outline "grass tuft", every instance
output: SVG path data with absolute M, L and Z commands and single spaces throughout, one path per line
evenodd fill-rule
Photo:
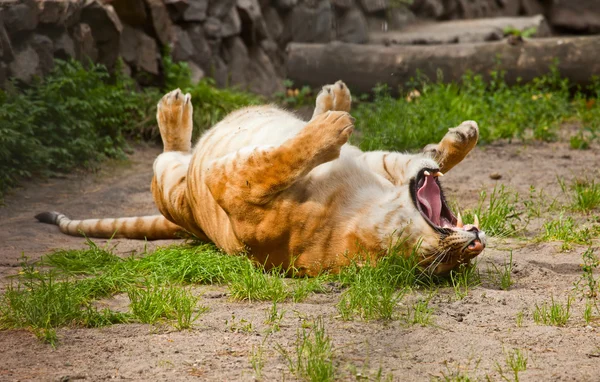
M 540 324 L 556 326 L 566 326 L 571 314 L 570 311 L 572 301 L 571 297 L 567 298 L 566 306 L 556 302 L 555 302 L 553 296 L 550 304 L 545 303 L 540 306 L 536 304 L 533 314 L 533 319 L 536 324 Z
M 504 185 L 496 185 L 488 197 L 487 191 L 481 191 L 478 206 L 472 210 L 467 210 L 462 214 L 465 223 L 474 221 L 474 215 L 478 216 L 481 223 L 481 228 L 488 236 L 498 236 L 503 237 L 512 236 L 518 232 L 517 224 L 520 220 L 520 213 L 515 209 L 518 202 L 518 194 L 512 192 L 506 189 Z
M 335 368 L 333 362 L 334 354 L 333 345 L 330 338 L 326 332 L 322 317 L 319 317 L 308 326 L 312 327 L 308 331 L 304 327 L 298 330 L 294 351 L 295 352 L 291 353 L 278 344 L 278 352 L 285 358 L 288 363 L 289 369 L 297 378 L 309 381 L 333 381 L 335 378 Z

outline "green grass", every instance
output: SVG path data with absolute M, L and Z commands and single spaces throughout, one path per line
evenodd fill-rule
M 519 200 L 518 195 L 514 192 L 507 190 L 504 185 L 496 185 L 490 194 L 484 190 L 480 192 L 478 206 L 471 210 L 467 210 L 463 212 L 463 220 L 465 223 L 473 223 L 476 214 L 481 224 L 480 228 L 489 236 L 496 236 L 505 237 L 515 235 L 519 230 L 518 224 L 520 221 L 520 213 L 516 207 Z
M 37 263 L 28 263 L 24 258 L 22 270 L 0 298 L 0 330 L 15 328 L 27 328 L 47 342 L 57 343 L 55 328 L 77 326 L 92 327 L 103 326 L 118 322 L 134 321 L 152 324 L 167 323 L 179 330 L 191 328 L 194 322 L 206 309 L 199 304 L 200 298 L 191 292 L 189 285 L 208 284 L 228 285 L 232 299 L 253 301 L 266 300 L 277 302 L 285 300 L 301 301 L 311 294 L 322 290 L 326 276 L 289 280 L 284 279 L 283 274 L 277 271 L 267 272 L 244 256 L 230 256 L 207 244 L 190 247 L 180 246 L 161 248 L 142 257 L 133 256 L 122 258 L 116 256 L 108 246 L 100 247 L 88 239 L 88 250 L 60 250 L 45 256 Z M 126 292 L 131 302 L 129 313 L 119 313 L 105 309 L 100 311 L 94 307 L 95 300 Z M 237 321 L 236 326 L 245 326 Z
M 464 120 L 475 120 L 479 123 L 481 140 L 485 143 L 499 139 L 530 138 L 545 140 L 554 140 L 561 123 L 568 120 L 581 122 L 582 128 L 593 136 L 600 129 L 600 107 L 594 102 L 589 101 L 586 94 L 592 94 L 594 101 L 600 94 L 600 81 L 596 81 L 584 93 L 579 91 L 572 92 L 571 85 L 561 78 L 556 68 L 550 68 L 549 73 L 528 84 L 509 86 L 505 83 L 502 73 L 493 72 L 489 84 L 479 75 L 465 74 L 460 84 L 445 84 L 441 81 L 433 82 L 428 79 L 418 78 L 401 91 L 401 96 L 395 100 L 385 86 L 376 87 L 374 103 L 360 103 L 353 112 L 357 120 L 357 128 L 363 135 L 356 140 L 364 150 L 388 149 L 393 150 L 419 149 L 430 143 L 439 142 L 449 127 L 457 126 Z M 416 88 L 420 91 L 420 97 L 410 100 L 403 96 Z
M 544 302 L 541 306 L 536 304 L 533 314 L 534 323 L 539 324 L 557 326 L 565 326 L 571 316 L 571 310 L 572 298 L 568 297 L 565 305 L 555 301 L 552 296 L 550 304 Z
M 434 309 L 429 306 L 433 293 L 426 298 L 420 299 L 407 309 L 406 322 L 410 325 L 419 325 L 423 327 L 431 325 L 433 321 L 433 317 Z
M 302 328 L 298 330 L 295 345 L 292 352 L 288 351 L 280 345 L 278 345 L 278 351 L 288 363 L 289 370 L 299 379 L 309 381 L 331 381 L 335 380 L 334 351 L 333 345 L 329 336 L 327 335 L 322 317 L 319 317 L 309 324 L 310 329 Z
M 345 320 L 350 320 L 356 317 L 366 320 L 391 320 L 397 318 L 396 309 L 397 304 L 401 301 L 408 289 L 431 282 L 420 270 L 415 252 L 408 255 L 396 249 L 392 249 L 389 256 L 379 260 L 377 264 L 366 262 L 362 264 L 355 263 L 343 269 L 337 277 L 342 286 L 346 287 L 340 298 L 337 308 L 341 318 Z
M 488 273 L 493 281 L 503 290 L 507 290 L 515 283 L 512 279 L 513 254 L 511 249 L 510 254 L 508 259 L 505 259 L 501 267 L 496 266 L 495 264 L 491 264 L 493 269 L 488 269 Z
M 92 306 L 91 301 L 86 294 L 86 289 L 80 287 L 79 281 L 67 279 L 61 281 L 53 271 L 41 271 L 24 263 L 19 283 L 9 285 L 4 293 L 0 298 L 0 329 L 27 328 L 31 330 L 41 339 L 53 345 L 57 342 L 55 328 L 65 326 L 99 327 L 131 320 L 131 315 L 111 311 L 107 309 L 99 310 Z
M 600 206 L 600 184 L 596 183 L 595 180 L 576 180 L 572 186 L 573 192 L 573 199 L 572 206 L 574 210 L 585 212 L 590 212 L 596 209 Z
M 191 328 L 193 323 L 198 319 L 200 315 L 208 310 L 206 307 L 198 306 L 200 297 L 194 296 L 190 290 L 180 287 L 168 285 L 161 285 L 148 280 L 142 288 L 136 287 L 129 289 L 127 293 L 130 300 L 130 308 L 134 317 L 140 322 L 150 324 L 154 324 L 162 320 L 169 320 L 174 322 L 173 326 L 179 330 L 187 329 Z
M 254 301 L 283 301 L 289 296 L 290 291 L 284 279 L 285 275 L 279 268 L 269 272 L 266 272 L 263 267 L 255 266 L 249 260 L 236 272 L 231 274 L 229 284 L 229 288 L 232 298 L 236 300 L 253 302 Z
M 592 225 L 589 227 L 584 226 L 582 227 L 570 216 L 565 217 L 561 214 L 557 219 L 546 222 L 543 225 L 543 230 L 538 239 L 540 241 L 562 241 L 561 249 L 564 251 L 571 249 L 574 244 L 585 245 L 589 245 L 592 243 L 592 239 L 600 230 L 600 226 L 596 225 Z
M 452 270 L 447 278 L 454 291 L 455 296 L 459 301 L 468 295 L 470 289 L 481 284 L 481 280 L 476 264 L 461 264 L 457 270 Z
M 575 289 L 580 291 L 584 298 L 588 298 L 593 299 L 597 298 L 600 291 L 600 276 L 597 276 L 596 272 L 600 266 L 600 260 L 596 254 L 594 248 L 591 247 L 582 253 L 582 258 L 583 262 L 581 265 L 583 273 L 580 279 L 575 284 Z
M 507 374 L 499 363 L 496 363 L 496 367 L 502 379 L 503 380 L 509 382 L 513 381 L 518 382 L 519 380 L 519 373 L 527 370 L 528 357 L 526 352 L 522 351 L 519 349 L 509 350 L 506 354 L 505 362 L 510 374 L 508 376 Z

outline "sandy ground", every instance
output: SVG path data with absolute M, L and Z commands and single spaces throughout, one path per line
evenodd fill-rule
M 433 324 L 427 327 L 409 326 L 402 320 L 387 322 L 341 321 L 335 307 L 341 293 L 316 294 L 301 304 L 283 303 L 278 306 L 285 311 L 280 331 L 267 337 L 265 319 L 270 303 L 231 303 L 224 287 L 198 287 L 203 294 L 202 303 L 211 309 L 197 321 L 194 330 L 178 332 L 166 327 L 136 324 L 118 325 L 101 329 L 59 329 L 60 342 L 56 349 L 41 343 L 27 331 L 0 331 L 0 381 L 48 381 L 125 379 L 142 381 L 161 380 L 175 381 L 194 380 L 231 381 L 256 379 L 250 361 L 252 348 L 263 347 L 265 363 L 262 380 L 294 380 L 283 357 L 276 350 L 277 344 L 290 349 L 303 322 L 321 315 L 334 347 L 338 380 L 375 380 L 379 370 L 383 380 L 429 380 L 462 372 L 474 379 L 502 381 L 501 367 L 509 381 L 514 379 L 506 363 L 506 354 L 516 348 L 528 357 L 527 370 L 518 374 L 521 381 L 600 381 L 600 330 L 597 324 L 587 325 L 583 319 L 583 303 L 572 286 L 581 276 L 581 254 L 586 247 L 577 247 L 569 252 L 560 252 L 559 243 L 536 243 L 519 239 L 503 240 L 493 239 L 480 257 L 479 266 L 483 273 L 492 264 L 502 265 L 512 248 L 514 285 L 508 292 L 486 283 L 471 290 L 466 298 L 458 300 L 450 288 L 439 290 L 431 303 L 434 309 Z M 6 284 L 8 275 L 17 273 L 21 254 L 33 260 L 55 248 L 84 248 L 84 240 L 59 234 L 55 226 L 37 223 L 33 217 L 39 211 L 58 210 L 74 218 L 121 216 L 155 213 L 149 190 L 152 162 L 159 148 L 137 148 L 129 164 L 111 163 L 96 174 L 76 174 L 65 178 L 27 184 L 6 198 L 6 206 L 0 209 L 0 284 Z M 491 190 L 498 181 L 527 196 L 531 184 L 553 196 L 561 193 L 555 177 L 563 177 L 568 181 L 578 176 L 597 175 L 600 152 L 597 147 L 584 151 L 571 151 L 565 143 L 541 144 L 496 144 L 477 149 L 443 179 L 447 196 L 464 207 L 474 207 L 481 189 Z M 533 323 L 532 313 L 535 306 L 553 298 L 564 303 L 569 295 L 575 297 L 572 310 L 573 315 L 566 327 L 543 326 Z M 117 240 L 117 252 L 124 255 L 143 249 L 143 242 Z M 250 332 L 232 332 L 232 316 L 253 324 Z M 104 303 L 125 309 L 127 303 L 122 295 Z M 515 324 L 518 312 L 523 312 L 522 326 Z M 494 172 L 502 176 L 499 181 L 489 178 Z M 397 308 L 402 313 L 410 297 Z M 151 246 L 170 244 L 155 241 Z

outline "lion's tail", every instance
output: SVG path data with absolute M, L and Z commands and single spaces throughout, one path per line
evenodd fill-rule
M 169 221 L 162 215 L 145 216 L 139 217 L 72 220 L 63 214 L 56 212 L 44 212 L 35 216 L 40 222 L 58 225 L 61 232 L 69 235 L 78 236 L 84 236 L 98 238 L 122 238 L 154 240 L 163 239 L 172 239 L 179 238 L 184 229 Z

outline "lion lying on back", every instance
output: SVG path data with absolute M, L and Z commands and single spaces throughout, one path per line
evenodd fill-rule
M 478 141 L 477 123 L 468 121 L 450 130 L 438 145 L 428 145 L 423 153 L 413 154 L 380 151 L 364 152 L 346 143 L 353 129 L 353 119 L 350 115 L 351 95 L 344 83 L 340 81 L 333 85 L 325 86 L 317 98 L 313 117 L 308 123 L 299 119 L 293 114 L 273 106 L 249 107 L 232 113 L 202 136 L 195 147 L 191 147 L 192 123 L 191 96 L 177 89 L 165 95 L 158 104 L 157 118 L 165 151 L 154 161 L 153 197 L 162 215 L 112 219 L 71 220 L 55 211 L 36 216 L 40 221 L 57 224 L 62 232 L 72 235 L 157 239 L 176 238 L 181 231 L 187 231 L 204 240 L 211 241 L 228 253 L 246 252 L 255 260 L 268 266 L 295 267 L 301 274 L 314 275 L 324 270 L 335 271 L 348 264 L 358 255 L 376 259 L 386 255 L 388 249 L 398 242 L 413 246 L 420 241 L 421 264 L 435 273 L 444 273 L 477 256 L 485 248 L 485 236 L 477 225 L 463 225 L 460 216 L 454 217 L 447 204 L 437 178 L 462 160 Z

